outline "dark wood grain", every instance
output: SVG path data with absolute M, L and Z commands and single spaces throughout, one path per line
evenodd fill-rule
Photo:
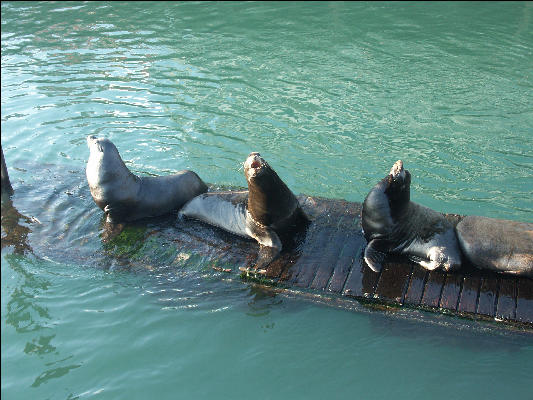
M 451 272 L 446 275 L 446 277 L 440 300 L 439 307 L 448 310 L 455 311 L 457 308 L 461 291 L 463 279 L 463 275 L 456 273 Z
M 380 300 L 384 300 L 395 303 L 401 303 L 404 297 L 410 278 L 413 269 L 411 264 L 403 262 L 386 262 L 377 284 L 375 294 Z
M 331 239 L 331 243 L 327 245 L 326 249 L 324 249 L 324 256 L 321 260 L 316 271 L 314 278 L 309 286 L 311 289 L 320 290 L 324 290 L 326 287 L 333 273 L 335 267 L 337 263 L 331 261 L 337 258 L 346 244 L 347 236 L 343 231 L 345 227 L 340 227 Z
M 498 297 L 497 307 L 496 312 L 496 318 L 509 320 L 513 320 L 515 317 L 516 309 L 516 305 L 517 285 L 516 278 L 512 277 L 500 277 L 500 283 Z
M 475 314 L 476 312 L 481 280 L 480 276 L 468 276 L 468 275 L 464 277 L 463 286 L 459 300 L 458 311 L 462 313 L 468 313 Z
M 438 308 L 444 283 L 446 274 L 440 270 L 434 270 L 429 272 L 429 274 L 421 301 L 421 305 L 427 307 Z
M 497 277 L 492 276 L 484 277 L 482 279 L 479 295 L 479 299 L 478 304 L 477 313 L 485 316 L 494 317 L 495 313 L 495 304 L 497 297 L 498 286 L 499 286 Z
M 328 290 L 330 292 L 337 293 L 341 293 L 344 287 L 349 274 L 354 265 L 361 265 L 365 245 L 366 247 L 366 242 L 360 231 L 347 232 L 347 237 L 343 248 L 337 261 L 336 261 L 332 276 L 329 283 Z
M 417 264 L 413 266 L 413 268 L 407 291 L 404 300 L 404 304 L 411 305 L 415 306 L 420 304 L 424 291 L 425 285 L 429 272 Z
M 337 233 L 331 225 L 323 225 L 321 230 L 316 236 L 316 241 L 322 245 L 317 245 L 303 253 L 297 263 L 298 269 L 287 283 L 300 287 L 307 288 L 311 283 L 318 268 L 326 263 L 331 263 L 336 256 L 337 255 L 333 253 L 337 246 Z
M 533 279 L 523 278 L 519 278 L 518 282 L 516 315 L 515 316 L 516 319 L 521 322 L 532 323 L 533 325 Z

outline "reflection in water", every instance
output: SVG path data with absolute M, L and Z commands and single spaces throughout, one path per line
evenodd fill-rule
M 276 307 L 282 304 L 282 299 L 278 297 L 276 291 L 272 288 L 270 288 L 265 286 L 257 285 L 250 286 L 249 295 L 251 298 L 248 304 L 250 311 L 245 314 L 255 317 L 261 317 L 269 314 L 272 307 Z
M 12 246 L 15 252 L 19 254 L 27 252 L 32 252 L 32 250 L 28 243 L 28 235 L 31 231 L 30 227 L 26 225 L 35 222 L 34 219 L 22 215 L 13 205 L 11 197 L 8 195 L 3 193 L 1 203 L 1 226 L 2 230 L 1 243 L 1 249 Z
M 67 374 L 70 370 L 75 369 L 81 367 L 81 364 L 76 364 L 60 367 L 52 368 L 45 371 L 38 376 L 35 380 L 31 386 L 33 387 L 37 387 L 44 383 L 47 383 L 49 380 L 59 378 Z M 65 361 L 69 358 L 72 358 L 72 356 L 66 359 L 58 361 L 58 363 Z M 52 365 L 56 363 L 51 363 Z
M 24 337 L 27 341 L 24 347 L 16 347 L 29 356 L 36 356 L 38 360 L 44 363 L 41 368 L 45 369 L 35 379 L 31 386 L 36 387 L 53 379 L 58 378 L 66 374 L 73 369 L 82 365 L 63 365 L 65 361 L 74 356 L 56 360 L 60 353 L 52 342 L 57 335 L 53 332 L 56 322 L 41 299 L 46 297 L 53 284 L 47 279 L 43 277 L 40 270 L 32 271 L 32 267 L 42 265 L 41 260 L 35 259 L 33 255 L 4 254 L 5 264 L 15 273 L 19 280 L 15 288 L 9 291 L 9 295 L 2 294 L 8 298 L 6 307 L 5 320 L 6 324 L 14 328 L 14 332 L 10 328 L 2 332 L 10 338 L 16 332 L 20 338 Z M 30 249 L 27 245 L 23 245 L 24 250 Z M 4 237 L 2 237 L 2 247 L 4 247 Z M 2 209 L 2 218 L 4 215 L 4 209 Z
M 238 162 L 251 151 L 267 152 L 295 192 L 361 202 L 385 164 L 402 157 L 418 175 L 414 201 L 442 211 L 529 220 L 533 209 L 531 201 L 531 46 L 531 4 L 476 6 L 466 3 L 421 3 L 389 7 L 379 3 L 336 2 L 302 5 L 295 2 L 262 3 L 100 2 L 72 3 L 44 2 L 2 2 L 2 140 L 15 189 L 14 204 L 2 203 L 2 275 L 3 359 L 2 393 L 12 398 L 30 397 L 16 390 L 33 390 L 33 398 L 66 398 L 71 390 L 82 398 L 106 389 L 101 398 L 166 397 L 178 387 L 183 397 L 199 398 L 197 389 L 212 394 L 222 387 L 242 388 L 241 394 L 263 387 L 266 397 L 283 398 L 301 397 L 325 398 L 327 388 L 341 395 L 372 393 L 375 398 L 413 398 L 429 392 L 442 399 L 457 391 L 470 399 L 487 398 L 471 392 L 486 387 L 492 371 L 498 371 L 500 384 L 487 397 L 529 397 L 530 377 L 522 373 L 531 362 L 531 347 L 509 357 L 497 351 L 503 340 L 486 341 L 472 333 L 472 343 L 483 343 L 479 352 L 468 351 L 469 345 L 450 355 L 465 330 L 422 327 L 422 322 L 404 323 L 381 318 L 368 328 L 366 314 L 323 312 L 317 321 L 317 308 L 295 313 L 284 296 L 247 285 L 211 268 L 210 259 L 222 259 L 218 266 L 237 270 L 256 245 L 243 242 L 224 250 L 222 233 L 164 225 L 127 226 L 121 234 L 107 240 L 99 225 L 102 214 L 92 201 L 83 172 L 88 155 L 85 140 L 88 134 L 105 135 L 125 149 L 125 163 L 135 173 L 161 175 L 189 168 L 200 171 L 203 179 L 221 185 L 242 186 L 244 180 Z M 46 262 L 32 263 L 38 256 L 80 267 L 82 279 L 69 276 L 59 284 L 58 267 Z M 273 333 L 244 350 L 242 337 L 257 324 Z M 274 394 L 257 371 L 272 371 L 280 387 L 296 389 Z M 213 353 L 193 346 L 207 329 L 212 335 Z M 438 360 L 438 374 L 428 376 L 427 360 Z M 294 337 L 286 337 L 293 325 L 325 329 L 299 329 Z M 14 169 L 30 158 L 36 168 Z M 96 269 L 109 280 L 95 282 L 92 275 Z M 399 374 L 383 365 L 408 365 Z M 322 386 L 309 379 L 323 370 Z M 43 224 L 33 223 L 24 216 L 36 216 Z M 232 375 L 219 374 L 221 368 L 231 369 Z M 237 358 L 247 349 L 248 358 Z

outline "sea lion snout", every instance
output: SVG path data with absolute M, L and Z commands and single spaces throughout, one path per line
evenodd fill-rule
M 256 152 L 251 152 L 244 164 L 245 173 L 248 178 L 253 177 L 260 173 L 265 165 L 268 165 L 265 161 L 260 155 L 260 153 Z
M 87 144 L 90 149 L 92 145 L 97 139 L 97 137 L 93 135 L 88 135 L 86 141 L 87 139 Z
M 97 137 L 93 135 L 89 135 L 87 138 L 87 144 L 92 153 L 92 151 L 104 152 L 102 151 L 104 151 L 103 147 L 101 143 L 104 139 L 100 139 Z
M 404 169 L 402 160 L 398 160 L 393 166 L 391 169 L 389 174 L 391 175 L 394 180 L 395 178 L 395 180 L 399 178 L 404 179 L 406 174 Z

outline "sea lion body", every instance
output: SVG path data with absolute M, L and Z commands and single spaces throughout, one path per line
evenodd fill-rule
M 533 277 L 533 224 L 529 223 L 476 216 L 466 216 L 455 226 L 460 246 L 466 258 L 476 267 L 489 269 L 499 272 Z
M 197 174 L 191 171 L 184 170 L 172 175 L 157 177 L 139 177 L 129 171 L 120 156 L 114 144 L 110 140 L 88 136 L 87 141 L 90 151 L 90 156 L 87 164 L 86 173 L 92 196 L 95 202 L 106 214 L 108 222 L 113 223 L 130 221 L 143 218 L 163 215 L 178 209 L 189 200 L 198 195 L 207 191 L 207 187 Z
M 431 209 L 410 201 L 410 188 L 411 176 L 409 171 L 403 169 L 403 164 L 400 159 L 393 167 L 388 176 L 383 179 L 369 192 L 364 201 L 362 209 L 362 224 L 364 235 L 368 242 L 364 256 L 365 260 L 371 269 L 375 271 L 381 270 L 383 261 L 388 253 L 405 255 L 425 268 L 431 270 L 441 267 L 448 271 L 461 266 L 461 254 L 453 225 L 441 214 Z
M 212 192 L 198 196 L 185 205 L 179 213 L 184 216 L 202 221 L 238 235 L 256 240 L 260 245 L 260 251 L 254 269 L 259 272 L 278 256 L 283 246 L 291 242 L 295 235 L 307 226 L 308 220 L 295 196 L 275 172 L 258 153 L 251 153 L 244 164 L 245 175 L 248 183 L 248 191 L 222 192 Z

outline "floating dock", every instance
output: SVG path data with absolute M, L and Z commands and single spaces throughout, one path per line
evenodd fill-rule
M 394 307 L 405 307 L 438 313 L 450 314 L 470 319 L 492 321 L 524 328 L 533 331 L 533 279 L 501 274 L 465 265 L 458 271 L 448 273 L 441 270 L 428 271 L 404 258 L 391 258 L 385 262 L 381 272 L 375 273 L 364 263 L 363 256 L 366 241 L 362 233 L 360 217 L 361 203 L 304 196 L 298 196 L 301 206 L 313 220 L 302 242 L 293 249 L 282 251 L 281 255 L 267 267 L 266 276 L 248 278 L 279 288 L 296 288 L 302 291 Z M 233 237 L 242 245 L 235 244 L 225 247 L 226 254 L 231 256 L 234 272 L 253 263 L 258 251 L 258 244 Z M 462 217 L 457 215 L 445 215 L 455 225 Z

